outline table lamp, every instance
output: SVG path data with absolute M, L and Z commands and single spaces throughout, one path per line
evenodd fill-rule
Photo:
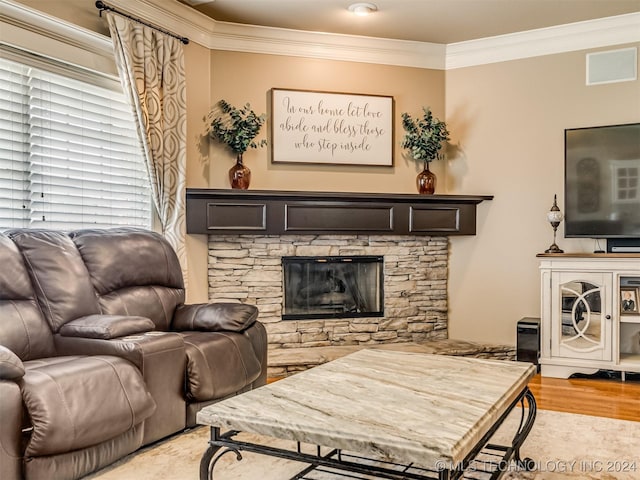
M 557 205 L 557 195 L 554 194 L 554 199 L 553 204 L 550 210 L 547 214 L 547 219 L 553 228 L 553 243 L 544 253 L 564 253 L 564 251 L 557 246 L 556 241 L 556 237 L 557 229 L 559 225 L 563 219 L 563 215 L 558 206 Z

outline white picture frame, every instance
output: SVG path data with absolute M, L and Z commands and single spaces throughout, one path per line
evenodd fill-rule
M 305 164 L 370 166 L 393 167 L 394 135 L 393 121 L 394 117 L 394 100 L 392 96 L 341 93 L 273 88 L 271 92 L 271 142 L 271 161 L 275 164 Z

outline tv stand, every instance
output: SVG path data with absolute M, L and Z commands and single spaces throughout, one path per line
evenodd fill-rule
M 566 378 L 575 373 L 593 374 L 600 370 L 610 370 L 622 372 L 622 377 L 627 372 L 640 373 L 640 276 L 640 254 L 609 253 L 605 254 L 539 254 L 541 277 L 541 356 L 540 360 L 542 376 Z M 635 300 L 635 305 L 628 308 L 622 303 L 627 291 Z
M 611 238 L 607 240 L 607 253 L 640 253 L 640 238 Z

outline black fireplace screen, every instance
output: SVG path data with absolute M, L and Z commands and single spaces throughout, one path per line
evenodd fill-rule
M 282 257 L 284 276 L 284 297 L 283 320 L 368 317 L 380 317 L 384 315 L 383 288 L 383 256 L 303 257 Z

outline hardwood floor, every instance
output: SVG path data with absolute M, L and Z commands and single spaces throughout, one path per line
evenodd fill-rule
M 618 379 L 577 378 L 563 379 L 541 377 L 538 373 L 530 383 L 529 387 L 535 397 L 538 408 L 555 411 L 613 418 L 640 422 L 640 381 L 635 379 L 624 382 Z

